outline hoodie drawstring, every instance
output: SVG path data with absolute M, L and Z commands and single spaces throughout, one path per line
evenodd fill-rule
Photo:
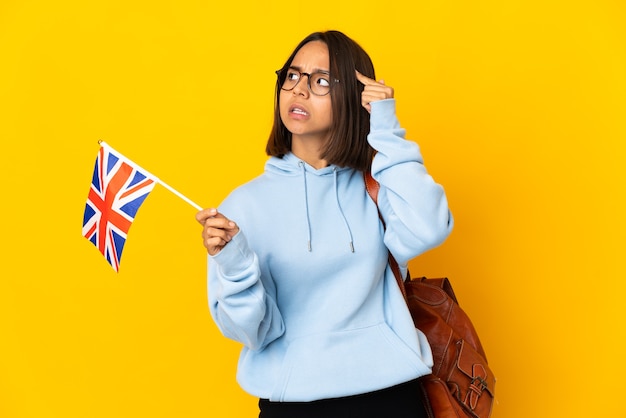
M 347 230 L 349 237 L 349 244 L 351 252 L 354 253 L 354 249 L 352 232 L 346 217 L 343 211 L 339 200 L 337 176 L 337 169 L 335 168 L 333 169 L 334 175 L 334 184 L 336 201 L 338 209 L 341 215 Z
M 301 167 L 303 176 L 304 193 L 306 220 L 307 224 L 308 242 L 307 240 L 308 251 L 311 252 L 312 250 L 311 227 L 309 211 L 307 182 L 306 169 L 304 164 L 305 163 L 301 161 L 297 164 Z
M 309 205 L 308 196 L 307 175 L 305 164 L 303 161 L 299 161 L 298 164 L 302 171 L 304 194 L 305 211 L 307 226 L 307 247 L 309 252 L 312 252 L 312 231 L 310 219 Z M 349 237 L 349 244 L 350 250 L 353 254 L 355 252 L 354 248 L 352 231 L 340 203 L 338 189 L 338 176 L 337 169 L 333 167 L 333 178 L 336 204 L 345 226 Z

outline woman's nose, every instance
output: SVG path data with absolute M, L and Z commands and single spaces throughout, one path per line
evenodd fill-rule
M 296 85 L 293 90 L 294 94 L 299 95 L 301 95 L 307 97 L 310 93 L 308 86 L 308 75 L 304 74 L 303 74 L 298 81 Z

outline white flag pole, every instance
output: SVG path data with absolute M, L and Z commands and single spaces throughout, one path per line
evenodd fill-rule
M 139 166 L 131 160 L 126 157 L 122 154 L 115 150 L 102 140 L 97 141 L 101 146 L 106 147 L 117 154 L 125 159 L 129 164 L 133 166 L 138 170 L 148 175 L 157 183 L 161 185 L 174 194 L 192 206 L 199 211 L 203 209 L 203 208 L 179 192 L 155 176 L 151 173 Z
M 203 209 L 203 208 L 170 186 L 161 180 L 157 178 L 157 182 L 171 192 L 192 206 L 199 211 Z

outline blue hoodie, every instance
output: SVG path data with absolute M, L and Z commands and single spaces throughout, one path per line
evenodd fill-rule
M 292 154 L 268 159 L 263 174 L 233 191 L 218 209 L 239 225 L 240 231 L 217 255 L 209 257 L 208 291 L 211 315 L 224 335 L 243 344 L 236 377 L 243 389 L 255 396 L 276 401 L 307 401 L 365 393 L 399 384 L 429 373 L 432 366 L 432 356 L 426 337 L 415 329 L 403 297 L 387 262 L 388 250 L 392 253 L 405 273 L 409 260 L 442 242 L 449 234 L 453 224 L 443 189 L 426 172 L 417 143 L 406 140 L 395 114 L 395 100 L 390 99 L 372 103 L 371 128 L 368 141 L 377 152 L 372 164 L 372 175 L 380 183 L 379 206 L 387 227 L 383 229 L 376 206 L 366 192 L 362 172 L 332 165 L 321 169 L 315 169 Z

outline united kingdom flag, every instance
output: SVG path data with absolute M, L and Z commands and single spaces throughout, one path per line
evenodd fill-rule
M 123 250 L 130 227 L 140 206 L 159 180 L 102 142 L 96 161 L 90 188 L 85 209 L 82 230 L 83 236 L 93 243 L 100 251 L 116 272 L 118 271 Z

